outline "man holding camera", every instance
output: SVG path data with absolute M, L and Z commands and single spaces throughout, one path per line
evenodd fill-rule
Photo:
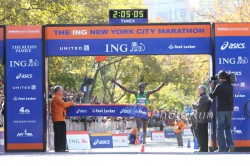
M 219 81 L 217 85 L 216 85 L 214 80 L 213 79 L 210 83 L 211 88 L 215 90 L 211 93 L 209 95 L 213 100 L 216 96 L 217 98 L 218 105 L 217 110 L 217 114 L 216 119 L 217 117 L 217 137 L 219 148 L 216 152 L 226 152 L 228 147 L 230 152 L 234 152 L 234 144 L 231 133 L 232 116 L 233 106 L 233 87 L 231 84 L 229 76 L 225 71 L 221 71 L 218 73 Z

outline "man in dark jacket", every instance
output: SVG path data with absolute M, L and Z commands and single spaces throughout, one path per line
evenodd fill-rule
M 196 118 L 197 126 L 196 125 L 197 129 L 198 142 L 200 146 L 200 148 L 199 152 L 208 152 L 208 113 L 210 109 L 210 103 L 211 103 L 207 94 L 206 93 L 206 87 L 202 85 L 198 87 L 198 93 L 200 96 L 197 102 L 198 103 L 192 104 L 193 108 L 197 110 Z
M 217 138 L 219 147 L 218 152 L 226 152 L 228 147 L 230 152 L 234 152 L 234 144 L 231 133 L 232 118 L 233 106 L 233 87 L 229 81 L 228 78 L 228 74 L 224 71 L 220 71 L 219 74 L 219 83 L 215 88 L 214 87 L 214 81 L 211 81 L 210 85 L 212 89 L 214 89 L 213 92 L 209 95 L 213 100 L 216 96 L 217 98 L 218 103 L 217 112 L 217 117 L 216 115 L 217 121 Z

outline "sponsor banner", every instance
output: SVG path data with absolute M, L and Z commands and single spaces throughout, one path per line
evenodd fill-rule
M 112 135 L 108 136 L 92 136 L 92 134 L 90 138 L 91 144 L 91 148 L 113 148 L 113 144 Z
M 203 25 L 136 25 L 132 27 L 130 26 L 79 26 L 75 27 L 71 26 L 57 27 L 46 27 L 46 56 L 72 56 L 95 55 L 129 55 L 162 54 L 210 54 L 212 49 L 211 44 L 211 31 L 210 24 Z
M 165 140 L 164 131 L 152 131 L 152 140 L 155 141 L 160 141 Z
M 113 147 L 127 147 L 128 145 L 128 134 L 114 134 L 112 135 L 113 139 L 112 137 L 113 141 Z
M 4 39 L 3 41 L 4 37 L 3 38 L 4 34 L 4 30 L 1 26 L 0 29 L 0 57 L 3 57 L 4 56 L 4 52 L 3 45 Z
M 237 24 L 231 23 L 233 24 L 215 24 L 215 49 L 216 55 L 215 53 L 216 65 L 216 73 L 221 70 L 224 70 L 231 73 L 235 73 L 237 79 L 236 83 L 232 84 L 234 88 L 234 107 L 232 121 L 232 125 L 231 132 L 235 141 L 236 142 L 241 140 L 250 140 L 250 133 L 247 129 L 250 127 L 250 123 L 248 119 L 250 118 L 250 117 L 244 107 L 247 101 L 250 97 L 250 78 L 248 75 L 250 68 L 249 64 L 250 56 L 249 51 L 250 53 L 250 24 L 246 23 Z M 240 146 L 250 146 L 250 141 L 244 141 L 248 144 L 240 144 Z
M 180 38 L 182 39 L 175 38 L 165 39 L 157 38 L 155 39 L 115 39 L 117 40 L 111 39 L 79 40 L 74 39 L 66 40 L 51 40 L 47 41 L 47 47 L 46 52 L 47 50 L 46 56 L 57 56 L 55 55 L 63 56 L 71 56 L 104 55 L 102 54 L 109 55 L 135 55 L 158 54 L 211 54 L 211 48 L 209 44 L 210 42 L 210 38 L 192 38 L 186 39 Z
M 6 97 L 7 127 L 7 150 L 33 150 L 31 149 L 41 150 L 44 148 L 43 143 L 44 143 L 43 112 L 43 81 L 44 83 L 43 74 L 42 39 L 42 26 L 7 26 L 6 29 L 6 87 L 7 93 Z
M 71 150 L 87 150 L 91 149 L 90 142 L 90 140 L 89 135 L 87 131 L 68 131 L 67 134 L 67 141 L 68 149 Z
M 174 129 L 172 128 L 165 128 L 165 138 L 171 138 L 175 137 Z
M 125 117 L 134 116 L 146 119 L 148 119 L 148 112 L 147 107 L 139 105 L 107 105 L 103 104 L 99 105 L 93 105 L 87 104 L 85 105 L 80 105 L 72 106 L 67 108 L 67 116 L 111 116 L 120 117 L 118 116 Z

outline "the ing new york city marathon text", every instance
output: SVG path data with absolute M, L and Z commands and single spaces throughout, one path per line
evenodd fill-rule
M 106 35 L 111 34 L 115 35 L 134 34 L 156 34 L 154 33 L 163 34 L 200 34 L 205 33 L 205 29 L 203 28 L 161 28 L 149 29 L 151 28 L 140 28 L 140 29 L 133 30 L 135 29 L 115 29 L 107 30 L 109 29 L 87 30 L 83 29 L 65 30 L 54 30 L 54 35 L 64 35 L 69 36 L 71 35 L 75 36 L 80 35 L 86 36 L 84 35 Z

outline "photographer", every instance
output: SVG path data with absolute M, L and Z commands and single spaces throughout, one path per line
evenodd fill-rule
M 216 152 L 226 152 L 228 147 L 230 152 L 234 152 L 234 144 L 231 133 L 232 116 L 233 106 L 233 86 L 231 85 L 231 81 L 229 75 L 224 71 L 220 71 L 218 75 L 219 79 L 218 81 L 218 85 L 215 86 L 215 82 L 214 80 L 210 81 L 210 85 L 212 89 L 214 89 L 212 93 L 208 94 L 213 100 L 216 96 L 217 98 L 218 105 L 217 110 L 217 137 L 219 148 Z

